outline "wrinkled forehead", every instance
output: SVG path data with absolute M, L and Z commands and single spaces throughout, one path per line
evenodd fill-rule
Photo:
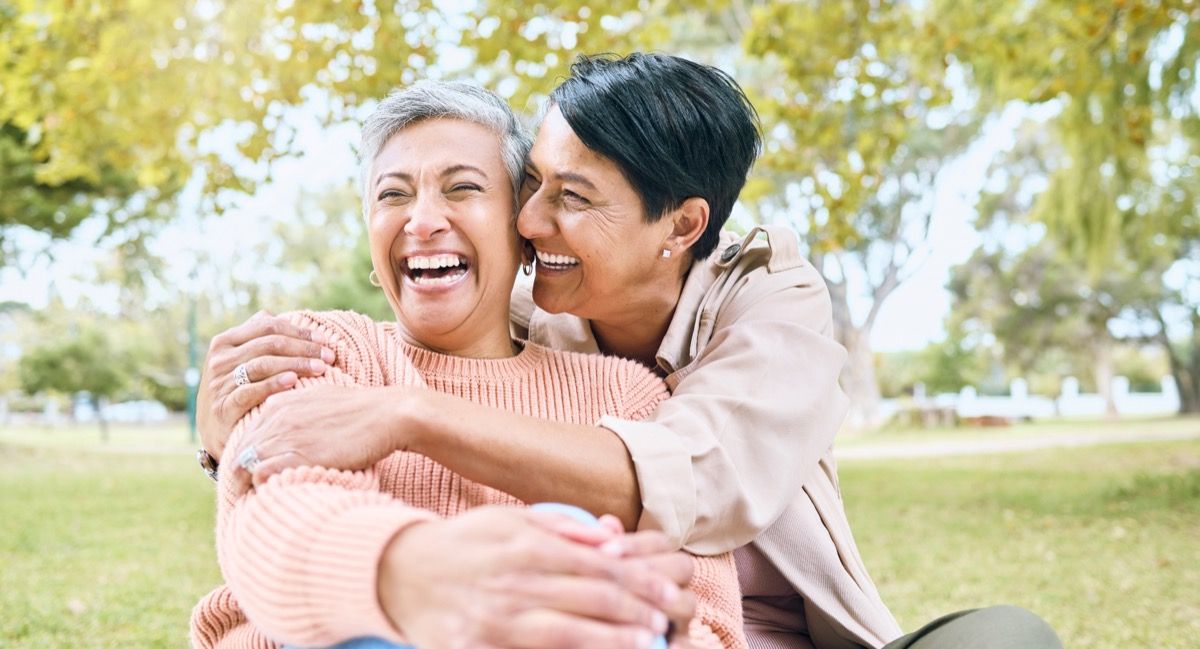
M 489 127 L 465 120 L 449 118 L 431 118 L 409 124 L 394 133 L 383 145 L 373 161 L 371 173 L 373 184 L 383 173 L 414 173 L 440 172 L 450 169 L 467 167 L 479 169 L 489 176 L 507 173 L 503 161 L 501 137 Z

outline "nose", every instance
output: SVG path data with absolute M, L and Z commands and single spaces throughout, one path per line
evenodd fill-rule
M 430 196 L 428 192 L 420 193 L 411 205 L 408 220 L 404 227 L 404 233 L 420 240 L 428 240 L 450 229 L 450 219 L 449 208 L 443 198 L 439 195 Z
M 518 232 L 525 238 L 531 240 L 549 237 L 553 235 L 556 229 L 552 207 L 544 197 L 544 193 L 540 188 L 526 199 L 519 212 L 517 222 Z

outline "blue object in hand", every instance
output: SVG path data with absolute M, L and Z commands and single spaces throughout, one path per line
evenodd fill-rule
M 584 524 L 599 525 L 598 519 L 590 513 L 578 507 L 561 503 L 538 503 L 531 506 L 531 510 L 542 512 L 564 515 Z M 651 646 L 651 649 L 667 649 L 667 644 L 665 636 L 659 635 Z

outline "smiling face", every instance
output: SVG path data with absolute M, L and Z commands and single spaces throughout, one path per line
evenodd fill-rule
M 513 353 L 507 324 L 509 298 L 519 260 L 518 240 L 512 222 L 514 200 L 511 181 L 503 162 L 499 135 L 482 125 L 455 119 L 429 119 L 404 127 L 385 144 L 373 162 L 367 186 L 369 205 L 368 226 L 372 263 L 399 324 L 411 342 L 433 350 L 461 356 L 496 357 Z
M 532 243 L 537 255 L 533 297 L 540 308 L 552 313 L 566 312 L 600 322 L 616 322 L 636 314 L 642 296 L 679 283 L 676 264 L 664 263 L 660 254 L 674 226 L 668 217 L 647 224 L 643 202 L 615 162 L 592 151 L 579 139 L 555 106 L 551 108 L 543 119 L 531 150 L 524 196 L 526 200 L 518 218 L 518 231 Z

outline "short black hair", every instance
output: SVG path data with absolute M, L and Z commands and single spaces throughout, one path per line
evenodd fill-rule
M 551 93 L 550 99 L 582 142 L 592 150 L 615 161 L 644 203 L 647 222 L 657 222 L 666 212 L 679 207 L 690 196 L 707 200 L 710 213 L 707 229 L 691 248 L 695 259 L 708 257 L 718 244 L 720 230 L 728 218 L 761 146 L 758 115 L 739 85 L 722 70 L 675 56 L 653 53 L 635 53 L 624 57 L 608 54 L 580 56 L 571 66 L 571 75 Z

